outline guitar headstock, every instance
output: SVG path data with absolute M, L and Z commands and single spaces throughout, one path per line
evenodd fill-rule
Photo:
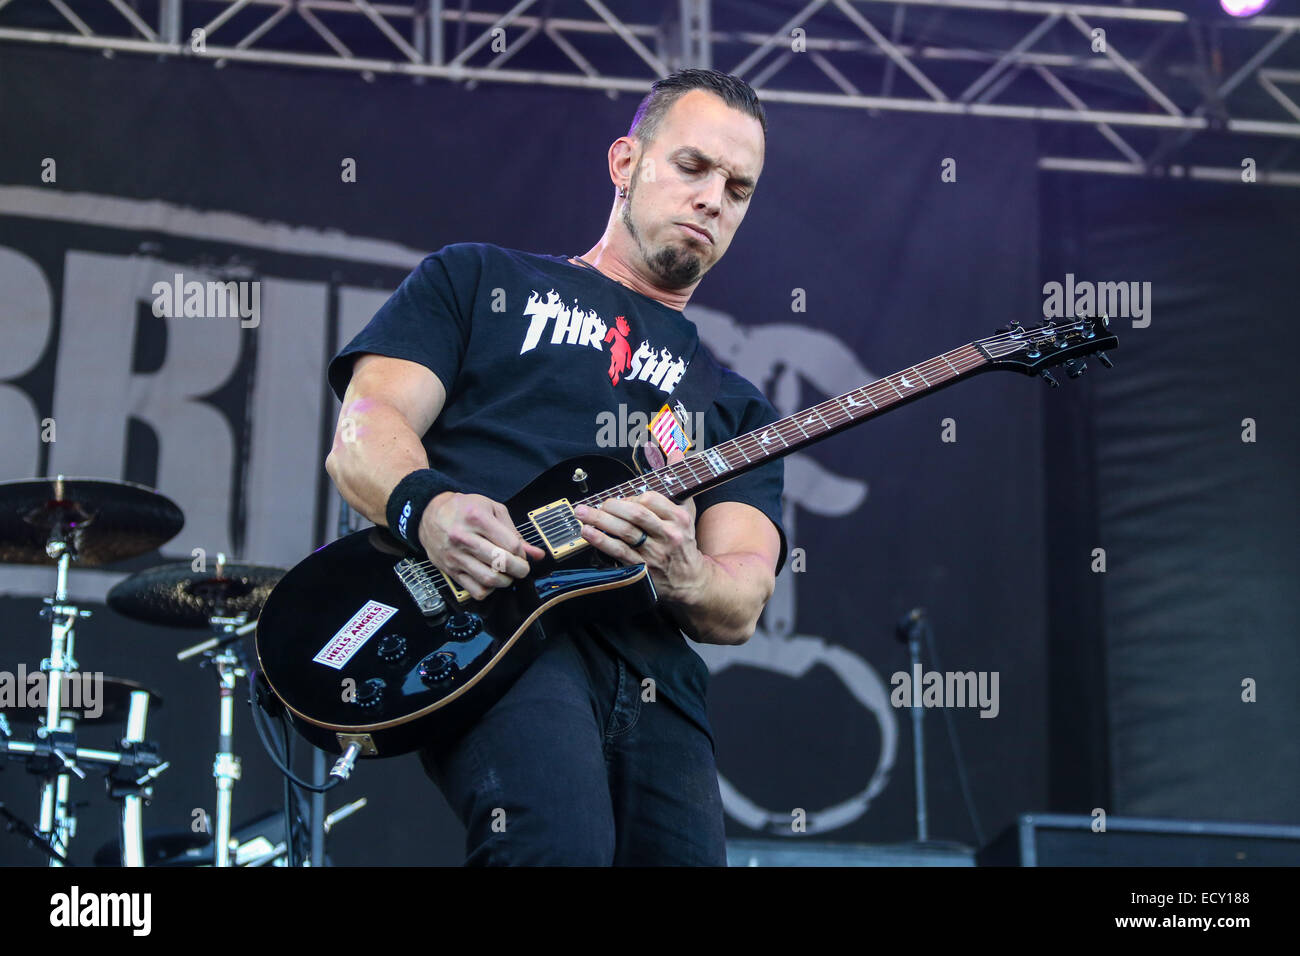
M 1006 327 L 998 333 L 973 343 L 988 359 L 992 367 L 1018 371 L 1028 375 L 1042 375 L 1054 388 L 1058 384 L 1048 370 L 1059 365 L 1065 365 L 1068 376 L 1077 379 L 1086 369 L 1085 357 L 1095 354 L 1105 367 L 1114 367 L 1103 350 L 1116 348 L 1119 340 L 1109 329 L 1108 316 L 1049 321 L 1037 326 L 1023 327 L 1018 322 Z

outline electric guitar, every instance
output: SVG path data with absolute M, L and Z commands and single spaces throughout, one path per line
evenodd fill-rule
M 1023 328 L 1018 324 L 659 468 L 639 473 L 619 459 L 594 455 L 568 459 L 542 472 L 504 504 L 523 538 L 546 551 L 527 576 L 477 602 L 437 566 L 380 527 L 356 532 L 321 548 L 290 570 L 270 593 L 257 623 L 256 644 L 262 675 L 300 734 L 323 750 L 370 757 L 396 756 L 463 732 L 496 701 L 539 652 L 544 639 L 574 622 L 623 617 L 654 608 L 657 596 L 645 564 L 622 565 L 585 542 L 572 508 L 653 490 L 678 503 L 774 458 L 779 458 L 982 371 L 1001 369 L 1041 375 L 1055 387 L 1049 368 L 1063 364 L 1072 379 L 1085 370 L 1084 357 L 1094 354 L 1110 368 L 1103 350 L 1118 346 L 1105 317 Z

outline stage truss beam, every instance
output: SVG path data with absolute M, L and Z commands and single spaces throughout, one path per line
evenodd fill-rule
M 619 14 L 623 8 L 645 11 L 646 5 L 603 0 L 570 0 L 559 17 L 544 0 L 416 0 L 411 5 L 359 0 L 159 0 L 151 5 L 125 0 L 0 0 L 0 14 L 48 3 L 62 18 L 58 29 L 0 25 L 0 41 L 212 60 L 218 68 L 237 62 L 356 72 L 368 81 L 381 74 L 443 79 L 473 87 L 483 82 L 582 88 L 641 95 L 655 78 L 681 66 L 712 66 L 746 77 L 764 101 L 862 110 L 1009 119 L 1098 132 L 1089 155 L 1043 156 L 1040 168 L 1070 172 L 1241 181 L 1248 160 L 1259 183 L 1300 187 L 1300 17 L 1194 18 L 1180 10 L 1095 3 L 1055 3 L 1038 0 L 813 0 L 793 6 L 776 29 L 756 29 L 768 5 L 713 5 L 710 0 L 665 0 L 659 22 L 634 21 Z M 935 16 L 951 16 L 1004 39 L 999 50 L 929 35 Z M 514 66 L 531 45 L 551 44 L 546 68 Z M 293 19 L 312 34 L 313 44 L 284 42 L 276 28 Z M 1198 136 L 1204 142 L 1194 160 L 1181 159 Z M 618 71 L 607 68 L 611 43 L 620 52 Z M 791 71 L 801 56 L 814 70 Z M 151 24 L 140 11 L 157 13 Z

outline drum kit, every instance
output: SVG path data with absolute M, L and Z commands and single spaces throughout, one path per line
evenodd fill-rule
M 79 623 L 92 615 L 68 597 L 69 575 L 77 568 L 102 567 L 153 552 L 179 533 L 185 521 L 180 507 L 153 489 L 123 481 L 62 477 L 0 482 L 0 563 L 55 566 L 54 590 L 40 613 L 50 627 L 49 655 L 30 673 L 23 664 L 0 678 L 0 758 L 21 761 L 40 781 L 39 817 L 34 826 L 0 803 L 0 814 L 8 830 L 22 835 L 55 866 L 69 865 L 69 845 L 76 832 L 73 777 L 84 780 L 89 769 L 104 772 L 107 795 L 121 806 L 118 839 L 95 855 L 95 862 L 111 865 L 282 865 L 291 855 L 289 832 L 268 839 L 263 826 L 232 826 L 232 792 L 241 775 L 241 762 L 232 742 L 236 685 L 256 672 L 244 639 L 253 632 L 262 605 L 284 571 L 280 568 L 228 562 L 225 557 L 168 563 L 131 574 L 108 591 L 108 607 L 127 618 L 154 625 L 209 631 L 204 640 L 177 653 L 178 661 L 199 660 L 217 676 L 218 728 L 213 770 L 217 796 L 212 841 L 203 834 L 145 835 L 142 806 L 152 798 L 156 780 L 170 766 L 147 737 L 149 716 L 163 705 L 160 695 L 136 682 L 83 670 L 77 658 L 76 638 Z M 79 726 L 124 724 L 124 733 L 112 750 L 78 745 Z M 315 823 L 322 832 L 366 803 L 364 798 Z M 28 740 L 18 739 L 19 727 L 28 729 Z M 313 807 L 323 812 L 323 799 Z

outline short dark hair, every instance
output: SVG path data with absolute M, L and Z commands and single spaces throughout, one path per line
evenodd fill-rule
M 766 139 L 767 128 L 765 112 L 754 90 L 743 80 L 733 75 L 707 69 L 687 68 L 673 73 L 656 81 L 637 109 L 627 135 L 636 137 L 646 144 L 653 140 L 660 124 L 674 103 L 688 91 L 702 89 L 716 94 L 730 107 L 741 111 L 758 120 Z

